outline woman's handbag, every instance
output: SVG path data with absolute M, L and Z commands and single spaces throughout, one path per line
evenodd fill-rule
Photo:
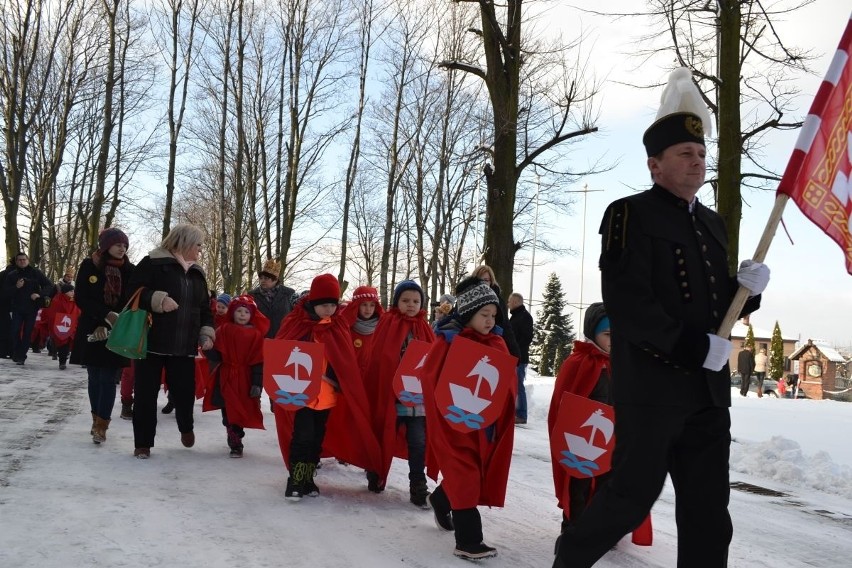
M 147 344 L 148 332 L 151 325 L 151 316 L 149 312 L 139 307 L 139 299 L 143 289 L 141 286 L 130 298 L 113 326 L 106 343 L 106 348 L 128 359 L 144 359 L 147 354 Z

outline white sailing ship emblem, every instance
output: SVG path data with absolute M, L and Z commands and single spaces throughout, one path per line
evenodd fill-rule
M 449 387 L 453 405 L 448 407 L 450 414 L 445 415 L 445 418 L 454 423 L 464 423 L 468 428 L 480 429 L 485 420 L 481 415 L 482 411 L 492 404 L 492 400 L 480 397 L 479 395 L 483 381 L 489 385 L 492 395 L 498 386 L 500 377 L 498 369 L 489 363 L 489 357 L 485 356 L 478 360 L 466 377 L 477 376 L 477 381 L 473 390 L 451 382 Z
M 59 333 L 64 335 L 68 333 L 71 329 L 72 321 L 68 315 L 64 315 L 60 321 L 60 322 L 56 324 L 56 328 Z
M 276 398 L 275 402 L 286 405 L 305 406 L 308 397 L 303 393 L 311 383 L 310 378 L 306 379 L 300 379 L 300 369 L 306 370 L 306 376 L 310 377 L 312 372 L 313 364 L 311 356 L 301 351 L 298 347 L 294 347 L 291 352 L 285 367 L 293 367 L 294 371 L 294 376 L 286 374 L 281 375 L 272 373 L 272 377 L 279 389 L 274 393 L 281 398 Z
M 422 383 L 419 376 L 402 374 L 400 376 L 403 386 L 403 390 L 400 394 L 399 399 L 404 402 L 409 402 L 415 404 L 423 404 L 423 392 Z M 420 360 L 413 370 L 416 371 L 424 366 L 428 354 L 427 352 Z
M 559 462 L 570 468 L 576 469 L 585 475 L 592 475 L 594 470 L 600 469 L 595 461 L 606 452 L 608 448 L 595 445 L 595 439 L 599 433 L 603 437 L 604 447 L 610 442 L 614 432 L 614 423 L 605 416 L 602 410 L 597 408 L 579 428 L 590 428 L 588 438 L 565 432 L 564 436 L 568 450 L 561 452 L 565 459 Z

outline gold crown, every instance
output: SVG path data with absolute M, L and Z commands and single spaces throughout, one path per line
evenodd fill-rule
M 280 263 L 273 259 L 268 259 L 264 264 L 262 269 L 260 272 L 261 274 L 265 273 L 269 274 L 273 276 L 277 279 L 280 277 L 281 265 Z

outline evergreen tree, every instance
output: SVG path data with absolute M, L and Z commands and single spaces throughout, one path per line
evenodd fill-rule
M 768 374 L 771 379 L 777 380 L 783 376 L 785 359 L 783 349 L 783 342 L 780 327 L 776 320 L 772 336 L 770 348 L 769 365 Z
M 745 346 L 750 348 L 752 351 L 752 353 L 756 353 L 755 348 L 755 341 L 753 329 L 751 324 L 749 322 L 747 329 L 747 333 L 745 339 Z
M 530 350 L 530 361 L 533 368 L 542 376 L 552 376 L 557 372 L 562 361 L 570 354 L 575 336 L 573 330 L 573 324 L 571 316 L 563 313 L 566 306 L 561 282 L 555 273 L 551 273 L 545 286 L 541 308 L 536 313 L 533 341 Z

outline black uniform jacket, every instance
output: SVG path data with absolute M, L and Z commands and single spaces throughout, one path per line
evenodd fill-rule
M 130 284 L 131 295 L 138 287 L 144 287 L 140 300 L 140 306 L 152 313 L 152 323 L 148 338 L 148 351 L 155 354 L 185 356 L 194 356 L 197 352 L 201 334 L 213 338 L 213 319 L 209 303 L 209 293 L 204 273 L 200 266 L 193 264 L 187 272 L 170 252 L 158 247 L 140 261 L 133 273 Z M 161 307 L 164 292 L 178 304 L 178 310 L 162 314 Z M 156 308 L 152 310 L 152 302 Z
M 88 342 L 87 337 L 98 327 L 107 325 L 105 319 L 109 312 L 120 313 L 129 297 L 129 283 L 134 266 L 128 259 L 120 268 L 122 285 L 121 296 L 114 305 L 108 307 L 103 296 L 106 279 L 104 272 L 98 268 L 91 258 L 85 258 L 78 269 L 75 284 L 75 302 L 81 311 L 74 339 L 74 345 L 71 355 L 71 363 L 96 367 L 129 367 L 129 360 L 107 349 L 105 341 Z
M 603 301 L 611 321 L 613 394 L 615 404 L 628 404 L 697 407 L 709 406 L 730 407 L 730 372 L 727 364 L 717 373 L 701 367 L 709 350 L 708 334 L 715 333 L 724 317 L 738 286 L 736 278 L 728 276 L 726 231 L 720 216 L 697 201 L 691 213 L 687 202 L 655 184 L 650 190 L 613 202 L 606 210 L 601 227 L 602 249 L 600 261 Z M 756 295 L 745 304 L 743 315 L 759 308 L 760 297 Z

